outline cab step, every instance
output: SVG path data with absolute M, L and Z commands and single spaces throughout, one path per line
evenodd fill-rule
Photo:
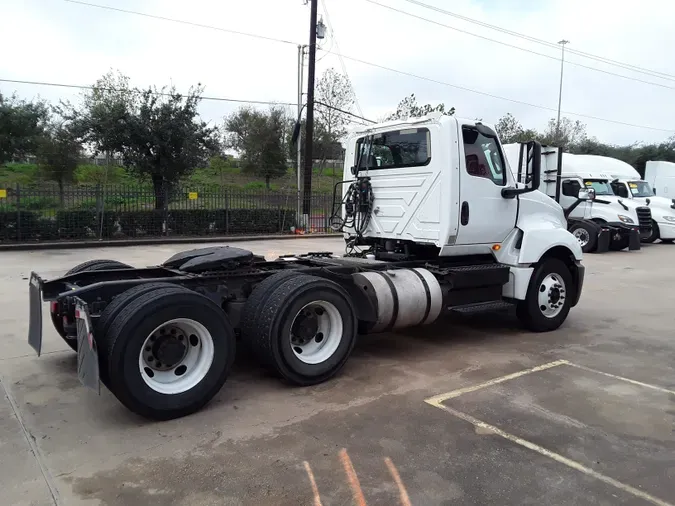
M 516 306 L 514 304 L 500 300 L 495 301 L 482 302 L 476 303 L 449 307 L 448 310 L 454 313 L 467 314 L 471 314 L 489 312 L 506 311 Z

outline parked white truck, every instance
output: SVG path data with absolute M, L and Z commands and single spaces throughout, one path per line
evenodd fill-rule
M 348 254 L 345 258 L 328 253 L 310 253 L 269 260 L 236 247 L 209 247 L 182 252 L 153 267 L 135 268 L 113 260 L 93 260 L 74 267 L 64 276 L 48 280 L 33 272 L 29 284 L 30 316 L 28 342 L 39 354 L 42 346 L 42 301 L 49 301 L 51 320 L 57 333 L 78 353 L 78 375 L 83 384 L 98 391 L 102 382 L 128 409 L 154 419 L 176 418 L 198 411 L 219 391 L 229 373 L 238 347 L 248 348 L 259 361 L 289 384 L 306 386 L 321 383 L 337 375 L 350 356 L 359 333 L 382 332 L 435 322 L 442 314 L 479 312 L 513 307 L 525 327 L 537 332 L 558 329 L 580 298 L 584 277 L 581 247 L 568 230 L 561 206 L 539 191 L 542 146 L 535 142 L 527 143 L 529 184 L 519 186 L 508 169 L 497 134 L 487 125 L 453 116 L 435 115 L 422 118 L 373 125 L 352 133 L 347 142 L 343 189 L 333 217 L 335 228 L 344 231 Z
M 638 171 L 626 162 L 611 157 L 595 156 L 595 162 L 597 167 L 611 179 L 610 185 L 614 193 L 621 198 L 631 200 L 641 206 L 648 206 L 652 216 L 652 227 L 650 236 L 641 238 L 643 242 L 652 243 L 659 239 L 663 242 L 669 243 L 675 241 L 675 200 L 656 195 L 648 181 L 642 179 Z M 659 181 L 666 192 L 668 187 L 668 178 L 662 177 Z M 672 182 L 675 183 L 675 177 L 671 177 Z
M 564 153 L 558 147 L 544 146 L 542 150 L 542 176 L 540 184 L 540 190 L 558 202 L 566 212 L 569 228 L 581 245 L 584 252 L 603 251 L 599 246 L 605 230 L 609 231 L 609 250 L 640 249 L 640 240 L 650 237 L 652 233 L 652 219 L 650 209 L 645 203 L 635 200 L 618 197 L 611 188 L 612 177 L 604 169 L 602 157 Z M 506 144 L 505 149 L 512 168 L 518 166 L 520 144 Z M 578 203 L 579 190 L 593 190 L 594 198 Z

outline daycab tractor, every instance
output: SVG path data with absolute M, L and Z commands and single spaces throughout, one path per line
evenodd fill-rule
M 350 356 L 358 334 L 382 332 L 431 323 L 451 312 L 467 313 L 515 308 L 522 325 L 535 332 L 553 331 L 561 325 L 580 298 L 584 277 L 581 247 L 567 229 L 561 207 L 539 191 L 540 144 L 528 142 L 530 184 L 517 186 L 505 162 L 497 134 L 487 125 L 450 116 L 436 116 L 379 124 L 353 133 L 347 142 L 342 199 L 338 199 L 333 225 L 345 234 L 347 256 L 317 252 L 268 260 L 242 248 L 210 247 L 182 252 L 153 267 L 135 268 L 113 260 L 93 260 L 74 267 L 64 276 L 48 280 L 33 272 L 29 284 L 30 307 L 29 342 L 40 355 L 42 343 L 42 302 L 47 300 L 54 329 L 78 353 L 78 375 L 83 384 L 97 391 L 101 382 L 130 410 L 153 419 L 177 418 L 199 410 L 220 390 L 228 375 L 237 350 L 244 348 L 287 383 L 304 387 L 324 382 L 337 375 Z
M 649 236 L 641 240 L 646 243 L 652 243 L 659 239 L 665 243 L 672 243 L 675 239 L 675 200 L 655 195 L 650 183 L 642 179 L 638 171 L 630 165 L 620 160 L 608 157 L 597 157 L 599 162 L 607 174 L 611 174 L 611 187 L 616 195 L 623 198 L 632 200 L 640 205 L 648 206 L 652 216 L 652 230 Z M 667 191 L 667 181 L 664 186 Z M 659 182 L 664 182 L 664 178 Z
M 593 156 L 564 153 L 559 147 L 545 146 L 542 150 L 542 171 L 541 190 L 561 205 L 567 217 L 569 229 L 578 240 L 584 252 L 602 252 L 608 250 L 640 250 L 640 240 L 648 238 L 652 232 L 652 222 L 650 208 L 639 202 L 621 198 L 615 195 L 610 184 L 611 178 L 601 170 L 601 164 Z M 517 160 L 519 144 L 508 144 L 506 150 L 511 162 Z M 583 202 L 579 202 L 580 191 L 584 196 Z

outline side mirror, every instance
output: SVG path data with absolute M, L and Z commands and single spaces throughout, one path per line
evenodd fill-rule
M 527 143 L 528 161 L 531 160 L 531 171 L 528 178 L 531 185 L 531 190 L 536 190 L 539 188 L 541 179 L 541 144 L 536 141 L 531 141 Z
M 591 201 L 595 200 L 596 196 L 596 194 L 595 189 L 591 188 L 587 189 L 580 189 L 578 193 L 578 199 L 584 201 Z

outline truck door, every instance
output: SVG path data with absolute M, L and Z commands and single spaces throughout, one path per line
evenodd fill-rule
M 518 206 L 517 198 L 503 198 L 501 192 L 510 180 L 507 176 L 508 169 L 505 163 L 503 154 L 496 138 L 488 137 L 479 132 L 473 125 L 461 125 L 460 161 L 465 162 L 460 164 L 460 222 L 456 245 L 489 244 L 502 242 L 513 229 L 516 222 Z

